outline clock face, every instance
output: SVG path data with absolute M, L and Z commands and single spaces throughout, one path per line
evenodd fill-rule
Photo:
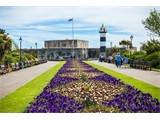
M 105 37 L 106 35 L 106 33 L 100 33 L 100 37 Z

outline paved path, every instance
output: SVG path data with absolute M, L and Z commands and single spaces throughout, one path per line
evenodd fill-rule
M 160 87 L 160 72 L 150 71 L 146 71 L 137 69 L 127 68 L 118 68 L 113 64 L 106 63 L 95 61 L 90 61 L 93 63 L 106 67 L 112 70 L 116 71 L 120 73 L 122 73 L 137 79 L 140 80 L 141 80 L 147 83 L 151 84 L 155 86 Z
M 58 62 L 49 61 L 49 62 L 35 66 L 28 68 L 23 69 L 18 71 L 12 72 L 5 75 L 0 76 L 0 98 L 1 98 L 9 94 L 14 91 L 18 88 L 29 82 L 31 80 L 42 73 L 46 71 L 50 68 L 58 63 Z

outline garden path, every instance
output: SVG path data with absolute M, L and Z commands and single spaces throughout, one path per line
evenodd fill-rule
M 50 68 L 56 65 L 58 62 L 53 61 L 49 61 L 49 62 L 42 64 L 27 68 L 17 71 L 12 72 L 4 75 L 0 76 L 0 98 L 1 98 L 9 94 L 19 88 L 33 79 L 37 76 L 48 70 Z
M 112 70 L 120 73 L 125 74 L 139 80 L 141 80 L 152 85 L 157 86 L 155 87 L 160 87 L 160 72 L 150 71 L 141 70 L 137 69 L 129 68 L 118 68 L 113 64 L 106 63 L 97 61 L 91 61 L 92 63 L 103 66 Z

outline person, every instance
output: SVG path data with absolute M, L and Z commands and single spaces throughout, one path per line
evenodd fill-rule
M 121 67 L 122 63 L 122 58 L 120 54 L 121 53 L 117 53 L 115 56 L 115 65 L 118 67 L 116 68 Z
M 113 57 L 111 56 L 108 57 L 108 62 L 111 63 L 112 63 Z
M 128 61 L 129 61 L 127 57 L 124 57 L 123 62 L 125 69 L 128 65 Z
M 99 60 L 100 62 L 104 62 L 105 59 L 104 56 L 100 56 Z

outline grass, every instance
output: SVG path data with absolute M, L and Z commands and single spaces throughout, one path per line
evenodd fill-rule
M 0 100 L 0 112 L 2 113 L 7 112 L 24 112 L 24 111 L 29 104 L 29 103 L 33 101 L 35 97 L 41 93 L 43 89 L 50 81 L 55 75 L 58 71 L 63 65 L 65 63 L 64 61 L 59 63 L 58 64 L 47 71 L 43 73 L 25 85 L 18 89 L 16 91 L 1 99 Z
M 160 72 L 160 69 L 152 68 L 153 71 Z
M 140 90 L 145 93 L 150 93 L 153 97 L 158 99 L 159 101 L 160 99 L 160 88 L 154 86 L 144 82 L 140 80 L 138 80 L 134 78 L 121 73 L 116 72 L 105 67 L 98 65 L 95 64 L 88 61 L 84 62 L 86 63 L 92 66 L 92 67 L 96 68 L 101 71 L 121 80 L 122 81 L 124 82 L 122 83 L 128 84 L 135 87 L 136 88 Z

